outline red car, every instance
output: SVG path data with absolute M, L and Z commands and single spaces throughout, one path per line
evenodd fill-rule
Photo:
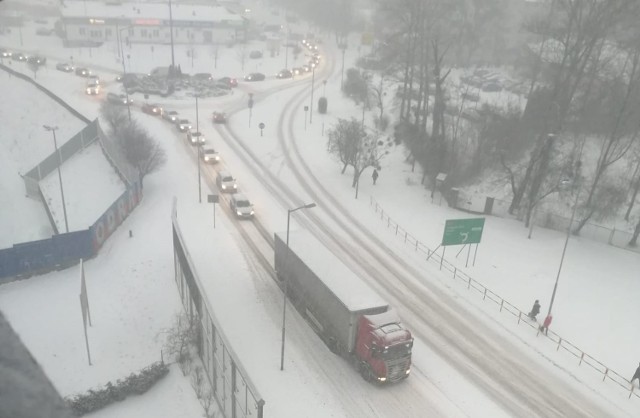
M 212 118 L 214 123 L 226 123 L 226 117 L 225 113 L 221 112 L 214 112 Z

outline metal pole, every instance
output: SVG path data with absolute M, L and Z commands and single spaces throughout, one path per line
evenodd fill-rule
M 120 35 L 120 30 L 124 30 L 129 28 L 121 28 L 117 30 L 119 31 L 118 32 L 119 52 L 121 53 L 121 57 L 123 69 L 123 75 L 126 75 L 126 70 L 124 58 L 124 52 L 122 46 L 122 38 Z M 125 91 L 125 93 L 127 104 L 128 118 L 129 122 L 131 121 L 131 117 L 130 102 L 128 94 L 128 90 L 126 86 L 124 86 L 124 84 L 125 80 L 123 78 L 123 87 Z
M 566 251 L 571 233 L 572 226 L 575 216 L 577 208 L 578 201 L 580 193 L 580 187 L 576 194 L 576 196 L 572 213 L 567 231 L 564 245 L 560 262 L 550 302 L 547 316 L 551 314 L 552 309 L 556 294 L 559 279 L 561 272 Z
M 284 367 L 285 338 L 286 328 L 286 316 L 287 294 L 288 276 L 283 277 L 284 283 L 284 301 L 283 305 L 282 326 L 281 358 L 281 366 L 280 370 L 282 371 Z M 315 203 L 311 203 L 292 209 L 288 209 L 286 239 L 287 255 L 286 259 L 288 262 L 290 249 L 289 244 L 290 219 L 291 213 L 301 209 L 313 208 L 317 205 Z
M 172 72 L 171 72 L 173 77 L 173 73 L 175 70 L 175 60 L 174 45 L 173 30 L 172 9 L 172 5 L 171 0 L 169 0 L 169 6 L 170 28 L 170 32 L 171 52 Z
M 283 68 L 287 69 L 288 67 L 288 48 L 289 40 L 290 30 L 288 30 L 286 39 L 285 48 L 285 67 Z
M 198 141 L 197 145 L 198 149 L 198 181 L 199 199 L 199 203 L 202 203 L 201 188 L 201 147 L 200 138 L 198 135 L 197 141 Z M 198 96 L 196 93 L 195 97 L 196 105 L 196 132 L 200 134 L 199 127 L 199 113 L 198 100 Z
M 57 140 L 55 131 L 59 128 L 57 126 L 53 127 L 46 125 L 44 125 L 45 130 L 53 132 L 54 146 L 59 160 L 57 169 L 59 178 L 60 189 L 62 202 L 63 206 L 63 210 L 65 225 L 65 229 L 67 233 L 69 232 L 68 223 L 64 193 L 61 172 L 62 158 L 57 146 Z
M 315 73 L 315 65 L 314 65 L 312 73 L 312 82 L 311 91 L 310 108 L 309 106 L 310 111 L 309 124 L 312 124 L 313 104 L 314 83 Z
M 344 75 L 344 63 L 346 47 L 347 46 L 343 46 L 342 53 L 342 59 L 341 78 L 341 90 L 343 89 Z

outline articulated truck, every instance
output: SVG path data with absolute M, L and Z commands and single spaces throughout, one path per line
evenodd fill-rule
M 275 233 L 275 267 L 278 278 L 287 292 L 287 296 L 332 351 L 352 361 L 365 380 L 379 382 L 394 382 L 409 376 L 413 341 L 410 331 L 404 328 L 397 316 L 387 303 L 337 257 L 308 232 L 296 231 L 290 233 L 288 248 L 285 233 Z

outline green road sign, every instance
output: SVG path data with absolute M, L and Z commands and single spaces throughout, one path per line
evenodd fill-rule
M 481 239 L 485 218 L 474 218 L 472 219 L 461 219 L 447 220 L 445 225 L 443 237 L 441 245 L 445 246 L 452 245 L 459 245 L 475 243 L 479 243 Z

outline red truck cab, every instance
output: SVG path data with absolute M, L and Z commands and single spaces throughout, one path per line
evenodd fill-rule
M 409 376 L 411 365 L 411 356 L 413 341 L 410 331 L 403 327 L 394 311 L 392 310 L 383 313 L 372 315 L 362 315 L 359 319 L 355 351 L 360 372 L 365 379 L 380 382 L 394 382 Z

